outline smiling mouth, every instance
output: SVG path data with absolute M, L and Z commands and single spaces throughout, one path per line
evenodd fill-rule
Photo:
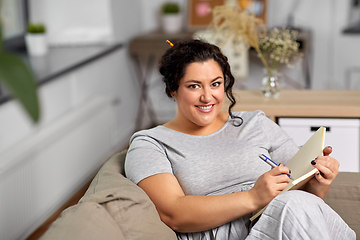
M 213 104 L 205 106 L 203 105 L 204 106 L 197 105 L 196 107 L 200 109 L 206 110 L 210 109 L 215 105 Z

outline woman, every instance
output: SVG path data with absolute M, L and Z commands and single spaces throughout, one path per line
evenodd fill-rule
M 263 112 L 232 112 L 231 108 L 236 103 L 231 91 L 234 81 L 227 59 L 216 46 L 199 40 L 190 40 L 176 44 L 165 53 L 160 62 L 160 71 L 166 86 L 166 94 L 177 101 L 177 115 L 173 120 L 152 129 L 137 132 L 132 137 L 125 164 L 126 175 L 146 192 L 155 205 L 163 222 L 177 232 L 179 239 L 281 239 L 282 235 L 294 240 L 305 237 L 324 239 L 339 235 L 348 239 L 355 239 L 355 234 L 338 215 L 321 200 L 326 194 L 331 183 L 337 174 L 339 163 L 328 155 L 333 151 L 328 146 L 324 150 L 324 156 L 320 156 L 313 162 L 319 171 L 313 179 L 304 187 L 305 191 L 292 191 L 278 195 L 289 183 L 289 169 L 283 165 L 297 152 L 298 148 L 279 126 L 267 118 Z M 272 169 L 258 157 L 259 153 L 268 155 L 281 165 Z M 251 227 L 250 216 L 268 204 L 267 208 L 255 225 Z M 227 113 L 221 111 L 226 95 L 231 103 Z

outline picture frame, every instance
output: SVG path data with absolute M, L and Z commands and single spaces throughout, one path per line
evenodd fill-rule
M 188 9 L 187 24 L 187 28 L 190 30 L 197 30 L 204 29 L 208 27 L 212 20 L 212 14 L 210 10 L 211 9 L 215 7 L 215 6 L 222 5 L 227 1 L 225 0 L 188 0 Z
M 228 0 L 188 0 L 187 28 L 189 30 L 197 30 L 206 29 L 212 21 L 212 14 L 210 10 L 216 6 L 225 4 Z M 243 8 L 247 8 L 255 13 L 257 17 L 261 18 L 266 25 L 266 22 L 267 0 L 237 0 L 239 6 Z

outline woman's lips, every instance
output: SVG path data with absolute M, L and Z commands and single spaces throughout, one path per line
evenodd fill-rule
M 207 113 L 211 112 L 214 108 L 214 105 L 216 104 L 210 104 L 208 105 L 196 105 L 196 107 L 200 112 Z

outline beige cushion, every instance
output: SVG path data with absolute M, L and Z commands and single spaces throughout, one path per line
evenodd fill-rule
M 93 180 L 86 193 L 80 201 L 80 205 L 87 202 L 95 202 L 101 204 L 113 218 L 116 222 L 124 235 L 126 239 L 149 239 L 166 240 L 177 239 L 175 233 L 161 221 L 156 208 L 147 195 L 142 189 L 122 175 L 124 171 L 123 169 L 126 151 L 116 154 L 105 163 Z
M 58 219 L 51 224 L 49 228 L 41 238 L 41 240 L 81 240 L 97 240 L 101 239 L 112 240 L 125 240 L 125 238 L 117 224 L 104 208 L 95 202 L 88 202 L 81 204 L 75 205 L 63 211 Z
M 344 172 L 340 172 L 332 184 L 328 194 L 324 200 L 329 205 L 337 212 L 352 229 L 356 232 L 357 236 L 360 236 L 360 173 Z

